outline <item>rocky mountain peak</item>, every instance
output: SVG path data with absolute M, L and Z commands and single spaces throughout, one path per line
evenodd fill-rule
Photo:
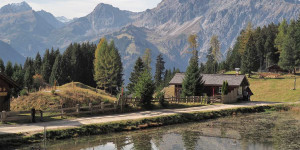
M 27 2 L 24 1 L 20 3 L 14 3 L 3 6 L 0 10 L 0 13 L 16 13 L 28 11 L 32 10 L 32 7 L 30 6 L 29 5 Z

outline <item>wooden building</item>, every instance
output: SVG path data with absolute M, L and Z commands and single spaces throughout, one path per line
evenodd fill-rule
M 273 65 L 267 68 L 267 72 L 278 73 L 287 72 L 289 72 L 285 70 L 280 67 L 281 66 L 275 65 Z
M 0 111 L 9 111 L 10 109 L 10 99 L 11 95 L 10 95 L 13 88 L 15 89 L 19 89 L 21 87 L 18 84 L 11 79 L 5 75 L 1 73 L 0 74 Z
M 234 90 L 234 89 L 238 89 L 238 98 L 242 99 L 243 98 L 247 98 L 253 94 L 249 87 L 250 85 L 245 75 L 235 75 L 215 74 L 202 74 L 202 78 L 204 82 L 204 88 L 203 92 L 208 96 L 220 96 L 222 91 L 222 86 L 224 81 L 227 81 L 229 86 L 228 89 L 230 90 L 227 92 L 230 92 Z M 177 73 L 172 79 L 169 84 L 169 89 L 175 90 L 172 92 L 169 91 L 170 94 L 168 96 L 180 97 L 180 96 L 182 92 L 182 83 L 185 76 L 185 74 L 183 73 Z

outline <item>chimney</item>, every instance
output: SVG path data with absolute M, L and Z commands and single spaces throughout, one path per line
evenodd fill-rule
M 239 74 L 240 68 L 235 68 L 236 74 L 237 77 Z

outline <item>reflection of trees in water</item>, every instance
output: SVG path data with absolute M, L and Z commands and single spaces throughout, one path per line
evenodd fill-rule
M 146 132 L 145 132 L 141 134 L 133 134 L 131 137 L 132 143 L 133 141 L 134 150 L 151 150 L 152 148 L 151 139 L 152 139 L 150 135 Z
M 187 130 L 183 130 L 181 133 L 182 138 L 184 145 L 184 147 L 188 150 L 192 150 L 196 148 L 198 139 L 200 135 L 200 133 L 196 131 Z
M 123 149 L 127 144 L 128 146 L 128 137 L 126 136 L 116 136 L 118 137 L 114 137 L 113 143 L 115 144 L 115 148 L 118 150 L 123 150 Z

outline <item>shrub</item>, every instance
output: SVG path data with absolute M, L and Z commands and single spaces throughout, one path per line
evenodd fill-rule
M 55 90 L 51 90 L 51 92 L 54 96 L 55 94 Z
M 166 93 L 162 92 L 158 92 L 156 96 L 156 97 L 159 101 L 159 104 L 163 107 L 165 107 L 163 108 L 167 107 L 167 102 L 165 100 L 164 94 Z
M 107 103 L 108 105 L 109 101 L 108 99 L 104 99 L 103 101 L 106 105 Z
M 26 89 L 24 89 L 20 91 L 20 96 L 28 96 L 28 93 Z

